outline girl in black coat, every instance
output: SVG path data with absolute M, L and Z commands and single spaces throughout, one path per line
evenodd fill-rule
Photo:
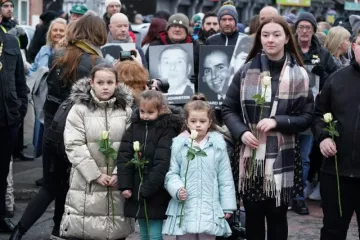
M 174 109 L 170 110 L 166 105 L 164 96 L 160 92 L 149 90 L 141 93 L 139 104 L 139 108 L 133 115 L 131 125 L 124 135 L 120 146 L 117 160 L 118 164 L 118 186 L 123 195 L 126 199 L 124 211 L 125 216 L 139 219 L 141 239 L 161 239 L 162 224 L 165 217 L 166 210 L 171 197 L 164 188 L 164 180 L 170 164 L 171 150 L 172 139 L 180 133 L 183 122 L 183 118 L 179 112 Z M 141 148 L 140 147 L 141 156 L 148 161 L 143 168 L 143 182 L 140 186 L 140 177 L 137 169 L 134 164 L 129 163 L 132 159 L 134 155 L 133 143 L 139 141 Z M 149 233 L 148 231 L 145 218 L 144 198 L 146 201 L 146 207 L 149 220 Z

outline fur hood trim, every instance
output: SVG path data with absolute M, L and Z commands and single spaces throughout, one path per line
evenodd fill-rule
M 92 96 L 91 91 L 90 78 L 82 78 L 75 83 L 72 87 L 71 93 L 69 98 L 73 103 L 78 104 L 82 104 L 88 107 L 92 111 L 100 107 L 101 105 L 106 103 L 111 104 L 114 109 L 119 109 L 119 108 L 124 110 L 131 105 L 133 100 L 131 94 L 130 90 L 124 84 L 120 84 L 115 90 L 113 98 L 107 101 L 100 101 L 95 97 Z

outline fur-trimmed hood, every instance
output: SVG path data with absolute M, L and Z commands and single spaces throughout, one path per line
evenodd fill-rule
M 100 104 L 111 105 L 115 110 L 120 108 L 124 110 L 128 107 L 130 107 L 132 103 L 133 99 L 130 90 L 124 84 L 120 84 L 115 90 L 113 97 L 107 101 L 100 101 L 94 96 L 92 96 L 91 91 L 90 78 L 82 78 L 75 83 L 72 87 L 71 92 L 69 98 L 73 103 L 77 104 L 77 103 L 86 105 L 92 111 L 102 106 Z
M 173 128 L 177 130 L 180 133 L 184 123 L 184 116 L 182 108 L 174 106 L 168 106 L 169 110 L 170 109 L 171 113 L 168 113 L 162 114 L 155 120 L 151 121 L 147 121 L 147 122 L 156 124 L 157 129 L 158 128 Z M 134 112 L 132 117 L 131 120 L 133 123 L 138 122 L 145 121 L 140 119 L 140 113 L 138 107 Z

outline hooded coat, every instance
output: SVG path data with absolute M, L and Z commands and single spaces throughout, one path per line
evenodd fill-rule
M 160 220 L 165 219 L 165 213 L 170 200 L 170 196 L 164 188 L 164 180 L 170 164 L 171 150 L 172 139 L 179 134 L 183 123 L 183 118 L 181 113 L 172 108 L 172 113 L 160 115 L 156 120 L 148 121 L 141 120 L 138 109 L 134 114 L 131 126 L 126 132 L 121 143 L 118 156 L 118 186 L 121 191 L 128 190 L 132 190 L 132 196 L 126 200 L 125 207 L 125 216 L 134 218 L 145 219 L 145 214 L 144 210 L 143 199 L 146 199 L 148 218 L 154 220 Z M 134 157 L 133 142 L 139 141 L 142 155 L 148 162 L 143 169 L 144 180 L 140 187 L 140 179 L 138 169 L 132 164 L 127 164 Z
M 95 95 L 91 89 L 89 79 L 84 78 L 74 84 L 70 98 L 75 103 L 69 113 L 66 121 L 66 125 L 64 133 L 64 142 L 68 159 L 72 164 L 72 168 L 70 174 L 70 187 L 66 198 L 64 214 L 62 220 L 60 232 L 62 236 L 84 239 L 95 239 L 100 240 L 125 238 L 134 231 L 134 226 L 132 220 L 124 217 L 124 199 L 116 188 L 109 189 L 97 183 L 96 180 L 102 173 L 107 174 L 107 171 L 113 175 L 117 174 L 116 162 L 110 158 L 109 165 L 109 169 L 107 169 L 105 157 L 99 150 L 99 146 L 97 142 L 101 135 L 102 131 L 109 130 L 109 139 L 113 142 L 112 146 L 116 152 L 119 147 L 121 139 L 126 129 L 130 123 L 131 109 L 129 107 L 129 95 L 123 86 L 117 87 L 113 97 L 107 101 L 100 101 Z M 112 207 L 110 191 L 112 191 L 114 206 L 114 210 Z M 114 225 L 112 221 L 113 212 L 115 217 Z

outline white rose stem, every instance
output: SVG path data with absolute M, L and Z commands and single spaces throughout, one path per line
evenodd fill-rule
M 187 182 L 187 176 L 189 165 L 190 160 L 188 158 L 187 161 L 187 165 L 185 173 L 185 178 L 184 187 L 186 190 Z M 182 225 L 183 209 L 184 209 L 185 201 L 182 201 L 182 205 L 180 215 L 179 227 L 183 226 Z M 194 138 L 193 140 L 192 138 L 191 143 L 190 149 L 192 149 L 193 145 Z
M 339 207 L 340 217 L 342 217 L 342 213 L 341 198 L 339 177 L 338 168 L 337 154 L 335 154 L 335 166 L 336 170 L 337 184 L 338 197 L 338 201 Z M 331 129 L 335 129 L 333 125 L 332 126 L 332 122 L 329 122 L 330 128 Z M 333 142 L 335 142 L 334 139 L 334 134 L 331 134 L 331 135 Z
M 253 149 L 252 152 L 252 159 L 251 164 L 250 177 L 252 176 L 254 169 L 254 163 L 256 159 L 255 160 L 256 154 L 256 149 Z M 259 120 L 260 122 L 262 119 L 263 109 L 264 107 L 264 103 L 262 103 L 261 106 Z M 264 100 L 266 97 L 267 85 L 265 85 L 264 88 L 265 88 L 263 98 Z M 256 137 L 259 141 L 259 133 L 256 129 Z M 255 177 L 255 174 L 254 175 Z

